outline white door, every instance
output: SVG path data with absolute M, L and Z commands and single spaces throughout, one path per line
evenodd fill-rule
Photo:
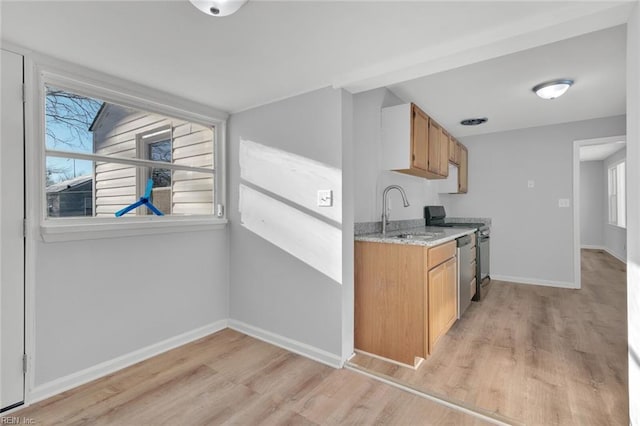
M 24 399 L 24 379 L 23 366 L 24 342 L 24 244 L 23 229 L 24 207 L 24 158 L 23 153 L 24 147 L 23 126 L 24 118 L 22 96 L 23 70 L 23 56 L 2 50 L 0 63 L 1 67 L 0 140 L 0 410 L 3 411 L 22 403 Z

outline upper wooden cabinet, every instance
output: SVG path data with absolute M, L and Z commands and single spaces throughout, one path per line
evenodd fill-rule
M 429 119 L 429 145 L 427 163 L 428 161 L 428 171 L 442 177 L 448 177 L 449 142 L 449 136 L 439 124 L 432 119 Z
M 438 184 L 440 193 L 458 194 L 463 193 L 467 193 L 468 189 L 468 152 L 466 147 L 453 138 L 450 138 L 449 143 L 449 154 L 448 161 L 451 165 L 449 172 L 449 176 Z
M 428 162 L 429 140 L 430 136 L 429 131 L 429 117 L 412 103 L 411 136 L 411 168 L 426 171 L 428 170 Z
M 451 136 L 449 136 L 449 162 L 455 164 L 460 164 L 458 159 L 460 156 L 460 149 L 458 146 L 458 142 Z
M 466 147 L 460 144 L 461 149 L 460 154 L 460 158 L 458 178 L 458 193 L 468 193 L 468 151 Z
M 459 165 L 460 161 L 460 154 L 461 148 L 460 144 L 455 138 L 451 137 L 449 139 L 449 162 L 456 165 Z
M 449 141 L 441 126 L 434 122 L 419 108 L 414 104 L 404 104 L 391 107 L 383 108 L 381 113 L 382 141 L 382 164 L 384 169 L 405 173 L 430 179 L 442 179 L 447 177 L 448 171 Z

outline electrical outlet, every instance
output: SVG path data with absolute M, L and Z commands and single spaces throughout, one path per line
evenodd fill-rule
M 331 207 L 333 203 L 333 201 L 332 190 L 318 190 L 317 193 L 317 203 L 318 207 Z
M 562 208 L 566 208 L 570 207 L 570 199 L 559 199 L 558 202 L 558 207 Z
M 528 188 L 534 188 L 535 186 L 535 181 L 533 180 L 528 180 L 527 183 Z

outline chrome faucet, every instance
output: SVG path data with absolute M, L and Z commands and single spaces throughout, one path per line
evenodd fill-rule
M 400 193 L 403 199 L 404 207 L 408 207 L 410 205 L 407 198 L 406 194 L 402 187 L 398 185 L 390 185 L 384 189 L 383 193 L 382 218 L 382 234 L 385 235 L 386 233 L 386 227 L 389 222 L 389 214 L 387 209 L 388 199 L 388 192 L 392 189 L 397 189 Z

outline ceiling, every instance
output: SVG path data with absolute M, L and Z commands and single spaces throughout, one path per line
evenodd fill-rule
M 571 97 L 581 97 L 581 91 L 595 87 L 620 64 L 621 28 L 608 33 L 605 43 L 618 43 L 608 55 L 598 49 L 599 57 L 607 59 L 594 73 L 585 76 L 584 71 L 594 66 L 593 60 L 579 59 L 576 66 L 559 68 L 551 61 L 532 61 L 520 67 L 514 65 L 517 61 L 501 59 L 511 72 L 489 71 L 486 64 L 478 64 L 477 72 L 465 70 L 465 65 L 532 47 L 624 23 L 632 2 L 562 1 L 457 2 L 411 1 L 277 1 L 251 0 L 235 14 L 224 18 L 214 18 L 201 13 L 186 0 L 152 1 L 11 1 L 1 0 L 0 26 L 3 45 L 23 47 L 229 112 L 235 112 L 326 86 L 342 87 L 354 93 L 388 85 L 405 97 L 415 100 L 457 136 L 470 133 L 449 125 L 470 114 L 488 115 L 490 119 L 487 129 L 505 128 L 501 111 L 508 112 L 531 95 L 527 89 L 548 75 L 569 74 L 578 80 Z M 581 104 L 582 115 L 619 113 L 621 101 L 617 85 L 612 96 L 606 96 L 606 105 L 593 105 L 597 110 L 589 111 Z M 418 80 L 402 85 L 396 85 L 401 81 L 457 67 L 448 78 L 446 72 L 434 75 L 435 80 Z M 529 114 L 548 117 L 548 105 L 535 104 Z M 488 83 L 502 91 L 493 91 L 489 98 L 478 89 Z M 521 120 L 524 114 L 518 113 L 509 118 L 517 125 L 531 125 Z M 446 82 L 446 88 L 432 89 L 437 81 Z M 406 91 L 414 84 L 417 90 L 410 97 Z M 569 58 L 560 57 L 566 65 Z
M 598 161 L 603 160 L 607 158 L 616 152 L 626 147 L 626 144 L 624 140 L 620 140 L 622 141 L 599 144 L 584 146 L 580 147 L 580 161 Z
M 390 86 L 392 91 L 406 101 L 413 101 L 457 137 L 626 114 L 626 26 L 622 25 L 546 45 Z M 544 100 L 536 96 L 532 89 L 537 83 L 560 78 L 574 79 L 575 83 L 564 96 L 553 100 Z M 461 126 L 460 120 L 474 117 L 488 117 L 488 122 L 478 126 Z

